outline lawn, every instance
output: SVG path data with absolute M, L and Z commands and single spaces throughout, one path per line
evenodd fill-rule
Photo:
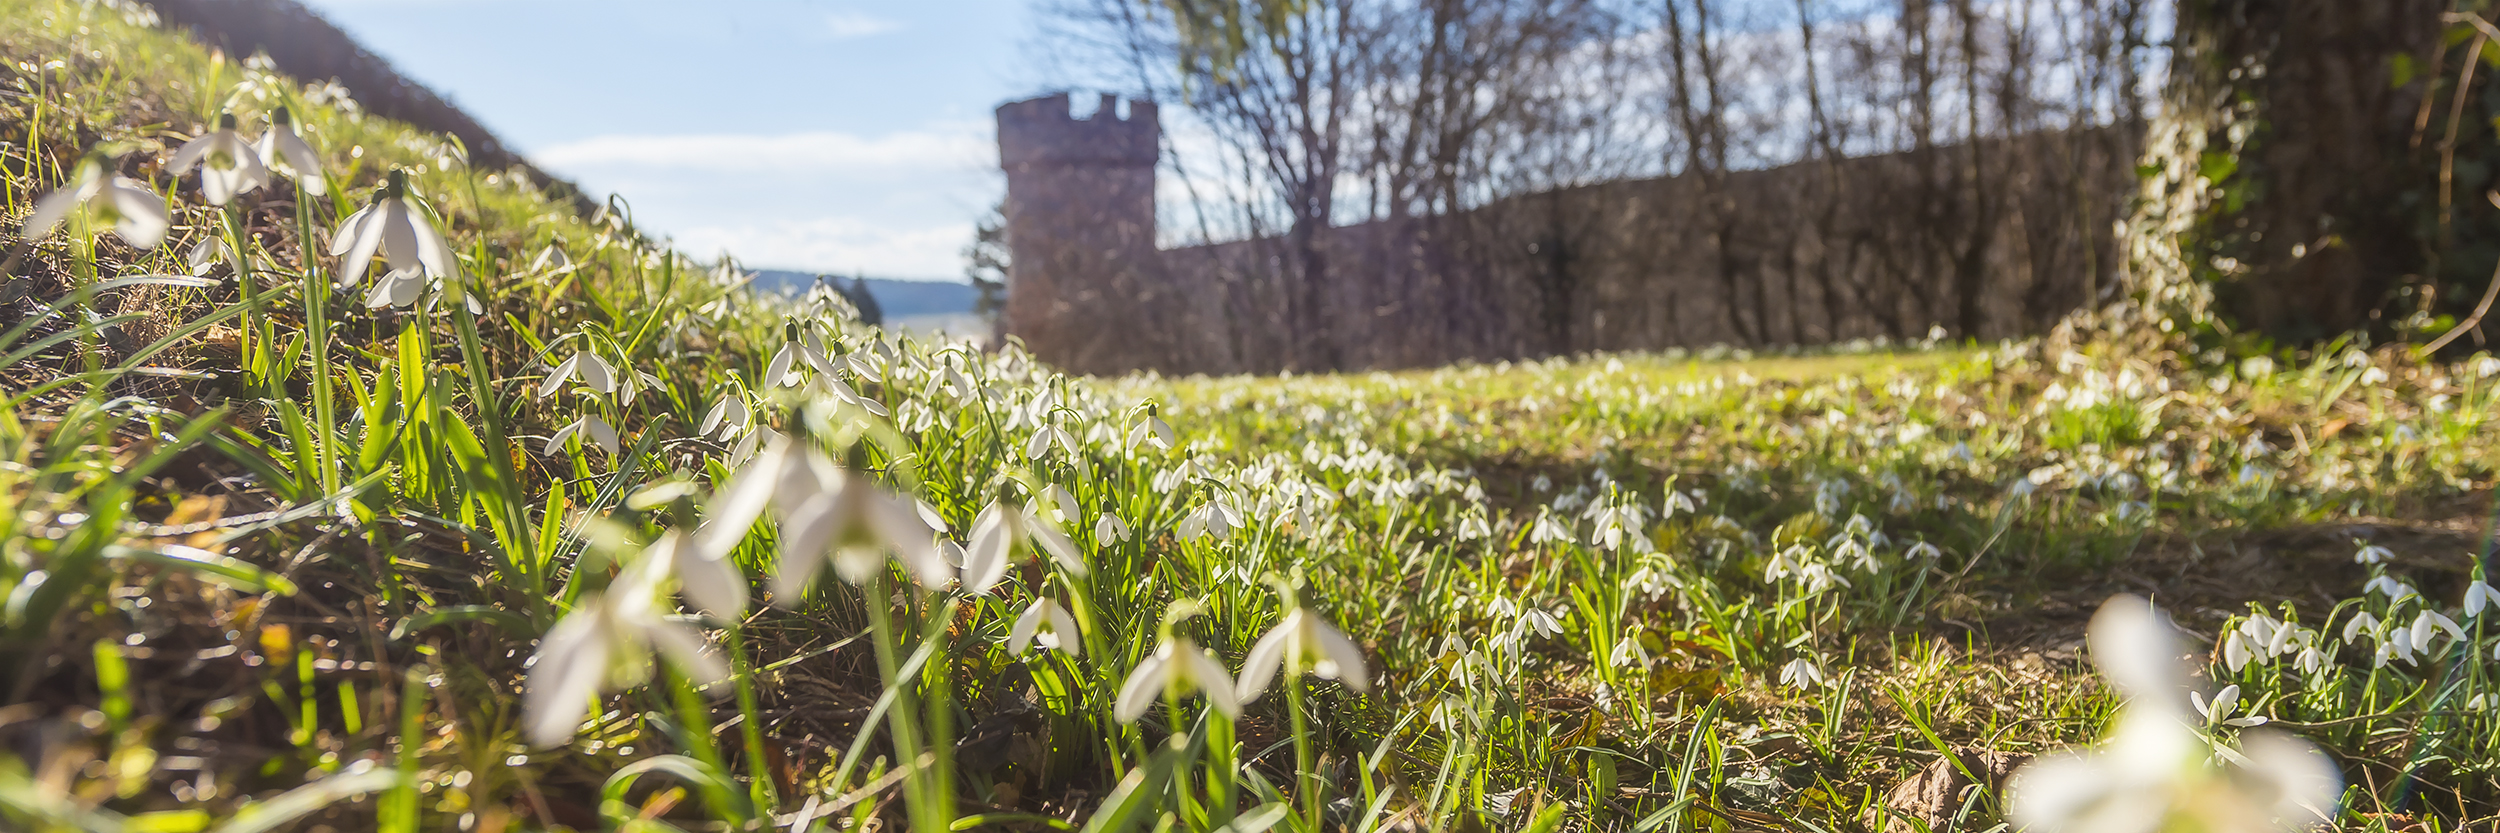
M 472 169 L 456 144 L 360 112 L 344 91 L 201 50 L 127 3 L 0 0 L 0 237 L 10 268 L 0 320 L 0 600 L 0 828 L 37 830 L 967 829 L 1853 831 L 1992 830 L 2066 759 L 2022 765 L 2107 736 L 2177 744 L 2139 778 L 2211 813 L 2269 783 L 2266 765 L 2333 767 L 2321 813 L 2352 829 L 2455 831 L 2500 817 L 2500 643 L 2479 590 L 2500 466 L 2500 358 L 2445 361 L 2347 342 L 2258 356 L 2049 342 L 1866 345 L 1812 352 L 1596 356 L 1389 373 L 1253 378 L 1067 378 L 1020 354 L 862 327 L 838 296 L 759 298 L 734 262 L 696 262 L 637 231 L 623 202 L 586 215 L 506 172 Z M 215 151 L 174 164 L 231 114 L 243 141 L 279 129 L 281 107 L 314 158 Z M 43 196 L 96 193 L 51 227 L 27 226 Z M 2169 611 L 2178 629 L 2113 605 L 2125 593 Z

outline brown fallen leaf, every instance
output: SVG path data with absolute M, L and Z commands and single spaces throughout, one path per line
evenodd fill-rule
M 1989 790 L 1999 790 L 2013 770 L 2031 759 L 2029 755 L 1977 750 L 1957 750 L 1962 765 L 1957 767 L 1953 758 L 1938 757 L 1919 773 L 1895 786 L 1881 810 L 1870 810 L 1864 822 L 1871 829 L 1879 828 L 1885 833 L 1921 833 L 1919 827 L 1908 820 L 1915 819 L 1924 824 L 1927 833 L 1943 833 L 1970 797 L 1968 791 L 1976 785 L 1963 770 L 1980 776 Z

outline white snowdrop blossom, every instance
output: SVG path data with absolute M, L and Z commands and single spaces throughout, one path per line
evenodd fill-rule
M 566 449 L 568 440 L 579 436 L 591 441 L 607 453 L 612 461 L 621 453 L 621 439 L 617 431 L 597 414 L 585 414 L 568 424 L 549 437 L 541 454 L 552 456 Z
M 1367 691 L 1369 682 L 1367 667 L 1361 650 L 1345 633 L 1303 608 L 1297 607 L 1286 614 L 1277 625 L 1254 644 L 1246 656 L 1235 692 L 1240 703 L 1250 703 L 1262 695 L 1281 669 L 1288 679 L 1304 673 L 1340 681 L 1355 692 Z
M 1185 515 L 1176 532 L 1183 540 L 1195 540 L 1202 537 L 1212 537 L 1218 540 L 1227 539 L 1245 526 L 1239 511 L 1223 498 L 1217 497 L 1198 507 Z
M 602 691 L 637 686 L 651 679 L 653 647 L 691 680 L 708 684 L 727 677 L 729 669 L 694 626 L 666 618 L 660 603 L 660 585 L 681 545 L 665 538 L 624 568 L 605 592 L 585 600 L 551 628 L 531 660 L 523 700 L 523 725 L 532 743 L 543 747 L 564 744 L 579 728 L 592 698 Z
M 79 164 L 65 186 L 42 197 L 21 228 L 22 239 L 32 242 L 47 236 L 74 213 L 85 209 L 99 220 L 111 223 L 115 235 L 131 246 L 145 251 L 161 244 L 171 221 L 163 198 L 138 181 L 117 175 L 107 175 L 107 157 L 91 156 Z
M 593 353 L 586 351 L 576 351 L 573 355 L 554 367 L 542 382 L 539 392 L 542 398 L 560 391 L 566 383 L 578 375 L 582 386 L 603 395 L 613 393 L 617 388 L 617 374 L 613 367 Z
M 1105 511 L 1098 519 L 1094 528 L 1095 541 L 1099 544 L 1127 541 L 1131 534 L 1131 528 L 1116 515 Z
M 257 142 L 257 156 L 264 168 L 274 172 L 283 172 L 296 181 L 307 195 L 326 196 L 326 179 L 319 156 L 293 127 L 290 109 L 278 106 L 270 112 L 271 125 Z
M 1135 667 L 1119 691 L 1114 704 L 1114 717 L 1121 722 L 1132 723 L 1143 717 L 1159 697 L 1168 694 L 1176 699 L 1196 693 L 1204 696 L 1211 707 L 1228 718 L 1239 718 L 1241 709 L 1234 682 L 1225 668 L 1212 654 L 1185 637 L 1173 636 L 1163 641 L 1152 655 Z
M 2458 623 L 2442 614 L 2426 609 L 2420 612 L 2405 634 L 2414 652 L 2429 655 L 2430 649 L 2439 635 L 2446 634 L 2452 642 L 2462 642 L 2467 638 Z
M 177 176 L 186 175 L 193 167 L 199 167 L 203 195 L 211 204 L 223 206 L 239 195 L 269 185 L 269 173 L 253 143 L 242 138 L 236 132 L 236 118 L 229 112 L 221 117 L 218 127 L 186 143 L 168 162 L 166 171 Z
M 374 256 L 378 253 L 390 268 L 364 299 L 367 307 L 408 306 L 416 302 L 429 279 L 457 280 L 457 259 L 434 224 L 429 212 L 407 187 L 405 171 L 393 170 L 388 184 L 378 189 L 370 204 L 346 218 L 334 233 L 329 253 L 343 258 L 337 276 L 341 288 L 362 280 Z
M 1019 615 L 1011 627 L 1006 646 L 1011 655 L 1021 655 L 1033 647 L 1063 652 L 1072 657 L 1082 656 L 1082 642 L 1079 626 L 1072 614 L 1054 600 L 1044 597 L 1037 600 Z
M 2418 592 L 2409 584 L 2385 575 L 2378 575 L 2369 580 L 2365 585 L 2365 592 L 2375 592 L 2386 596 L 2391 603 L 2398 603 L 2418 596 Z
M 2008 786 L 2007 820 L 2036 833 L 2145 833 L 2191 829 L 2217 833 L 2258 833 L 2299 830 L 2334 818 L 2340 782 L 2334 767 L 2309 743 L 2264 729 L 2247 731 L 2237 751 L 2215 745 L 2193 727 L 2200 722 L 2185 705 L 2198 704 L 2209 714 L 2228 714 L 2222 701 L 2238 699 L 2234 688 L 2208 702 L 2186 696 L 2189 687 L 2172 627 L 2143 599 L 2123 595 L 2108 602 L 2092 622 L 2087 639 L 2092 660 L 2109 683 L 2127 698 L 2105 743 L 2097 750 L 2041 757 L 2017 771 Z
M 1560 620 L 1552 613 L 1545 610 L 1531 607 L 1526 609 L 1523 620 L 1527 626 L 1541 637 L 1550 639 L 1563 633 Z
M 2372 544 L 2359 547 L 2356 552 L 2354 557 L 2355 563 L 2366 564 L 2379 564 L 2384 563 L 2394 557 L 2394 553 L 2386 547 Z
M 984 594 L 1002 578 L 1009 566 L 1037 548 L 1071 575 L 1081 577 L 1087 574 L 1087 567 L 1075 546 L 1058 524 L 1037 516 L 1026 506 L 1003 500 L 993 500 L 976 515 L 965 554 L 960 580 L 965 591 L 977 595 Z
M 1824 673 L 1814 662 L 1804 657 L 1798 657 L 1783 665 L 1779 673 L 1780 684 L 1791 688 L 1806 689 L 1828 685 L 1828 681 Z
M 2470 618 L 2479 617 L 2486 606 L 2500 606 L 2500 591 L 2484 581 L 2476 580 L 2469 582 L 2464 598 L 2462 607 L 2465 615 Z
M 1157 416 L 1151 405 L 1147 415 L 1129 430 L 1125 438 L 1125 446 L 1132 451 L 1142 446 L 1150 447 L 1159 452 L 1167 451 L 1177 445 L 1176 435 L 1171 426 Z
M 2191 691 L 2189 696 L 2192 707 L 2205 718 L 2208 724 L 2217 724 L 2238 727 L 2253 727 L 2267 723 L 2270 719 L 2262 715 L 2232 716 L 2240 701 L 2242 691 L 2237 684 L 2224 686 L 2209 702 L 2199 692 Z
M 708 411 L 698 430 L 698 435 L 725 441 L 748 431 L 751 426 L 752 410 L 743 397 L 735 390 L 724 393 L 721 399 Z
M 2380 621 L 2366 610 L 2358 611 L 2347 621 L 2342 633 L 2342 641 L 2349 644 L 2365 633 L 2375 635 L 2380 625 Z
M 834 463 L 817 449 L 778 434 L 714 496 L 707 510 L 707 523 L 696 531 L 695 551 L 708 558 L 726 558 L 768 506 L 776 511 L 780 525 L 780 567 L 772 587 L 776 603 L 793 607 L 819 572 L 828 566 L 847 582 L 866 585 L 891 553 L 922 586 L 934 589 L 953 579 L 953 571 L 935 544 L 935 531 L 918 514 L 913 503 Z

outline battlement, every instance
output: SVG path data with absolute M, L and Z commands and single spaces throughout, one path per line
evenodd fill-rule
M 1130 99 L 1128 118 L 1118 117 L 1118 96 L 1103 93 L 1100 106 L 1089 118 L 1073 117 L 1067 92 L 1003 104 L 996 109 L 998 135 L 1003 166 L 1011 172 L 1026 167 L 1068 165 L 1153 167 L 1159 149 L 1159 127 L 1156 105 L 1150 101 Z

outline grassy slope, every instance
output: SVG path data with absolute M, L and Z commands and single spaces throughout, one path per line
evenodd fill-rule
M 1513 829 L 1548 804 L 1589 828 L 1880 827 L 1887 794 L 1949 749 L 2025 753 L 2092 736 L 2110 706 L 2074 654 L 2081 619 L 2110 591 L 2150 591 L 2209 636 L 2247 601 L 2289 601 L 2303 622 L 2332 629 L 2363 608 L 2350 538 L 2368 535 L 2399 550 L 2394 569 L 2451 613 L 2494 474 L 2493 377 L 2344 352 L 2284 371 L 2212 378 L 2144 356 L 2036 357 L 2017 349 L 1698 363 L 1660 357 L 1289 379 L 1068 381 L 1018 359 L 888 340 L 831 314 L 800 313 L 805 325 L 860 362 L 833 372 L 892 414 L 873 421 L 823 395 L 754 397 L 774 423 L 891 427 L 855 459 L 930 504 L 959 538 L 988 499 L 1065 487 L 1091 577 L 1028 562 L 994 598 L 897 595 L 950 659 L 921 676 L 926 725 L 972 736 L 945 785 L 961 812 L 1032 812 L 1083 821 L 1122 772 L 1141 772 L 1171 716 L 1112 720 L 1111 696 L 1180 606 L 1202 611 L 1170 626 L 1235 664 L 1282 612 L 1261 578 L 1298 576 L 1305 600 L 1361 643 L 1377 679 L 1368 695 L 1323 683 L 1309 691 L 1320 777 L 1379 823 Z M 0 819 L 29 826 L 140 812 L 173 830 L 265 805 L 292 788 L 390 768 L 415 776 L 407 793 L 330 804 L 318 818 L 339 828 L 582 827 L 643 815 L 686 826 L 755 813 L 733 796 L 690 796 L 659 775 L 602 797 L 611 774 L 665 752 L 718 751 L 743 790 L 778 792 L 777 811 L 858 788 L 865 773 L 835 773 L 885 679 L 861 632 L 875 596 L 830 583 L 798 611 L 762 610 L 724 640 L 757 668 L 751 707 L 715 686 L 688 712 L 667 680 L 620 692 L 568 747 L 533 749 L 516 734 L 531 639 L 609 580 L 602 562 L 688 518 L 618 505 L 640 483 L 721 476 L 727 442 L 690 436 L 706 408 L 777 347 L 776 310 L 746 307 L 701 269 L 608 223 L 586 224 L 499 175 L 448 161 L 442 143 L 205 54 L 101 4 L 0 0 L 6 216 L 16 217 L 94 142 L 137 142 L 122 171 L 170 190 L 157 160 L 220 108 L 294 103 L 332 163 L 336 200 L 310 208 L 314 242 L 390 167 L 408 167 L 449 228 L 489 312 L 341 313 L 328 336 L 339 400 L 336 434 L 320 435 L 296 296 L 304 266 L 291 194 L 246 198 L 245 247 L 266 312 L 187 334 L 182 328 L 248 301 L 242 287 L 108 292 L 88 304 L 132 331 L 83 338 L 68 319 L 37 319 L 17 343 L 71 334 L 0 367 L 9 389 L 78 378 L 15 409 L 0 429 L 5 659 L 14 683 L 0 708 Z M 2437 663 L 2372 669 L 2366 637 L 2321 675 L 2260 663 L 2229 674 L 2269 713 L 2330 747 L 2358 783 L 2347 822 L 2391 827 L 2397 772 L 2418 758 L 2431 791 L 2410 805 L 2448 823 L 2493 815 L 2494 720 L 2424 706 Z M 105 275 L 189 271 L 180 254 L 219 225 L 186 180 L 175 239 L 153 254 L 61 234 L 29 253 L 7 325 Z M 1254 702 L 1238 724 L 1244 804 L 1291 780 L 1288 697 Z M 637 398 L 537 394 L 544 367 L 582 344 L 659 380 Z M 1008 654 L 1006 624 L 1038 592 L 1067 600 L 1085 618 L 1083 657 Z M 539 453 L 543 437 L 588 407 L 620 427 L 628 453 Z M 1193 447 L 1166 455 L 1124 441 L 1152 399 Z M 1186 828 L 1218 781 L 1154 793 Z M 77 376 L 171 334 L 152 370 Z M 1802 658 L 1838 685 L 1783 687 L 1778 669 Z M 1646 509 L 1609 540 L 1588 503 Z M 751 572 L 771 569 L 775 541 L 759 532 L 737 554 Z M 1773 566 L 1821 565 L 1849 583 L 1824 586 Z M 552 242 L 582 268 L 567 273 L 531 265 Z M 695 719 L 730 725 L 709 744 L 682 730 Z M 213 550 L 216 569 L 150 555 Z M 1201 532 L 1220 505 L 1246 527 Z M 1972 792 L 1974 819 L 1993 817 L 1995 791 Z M 1095 531 L 1106 514 L 1135 528 L 1124 540 Z M 1030 442 L 1044 425 L 1067 431 L 1057 450 Z M 851 806 L 904 823 L 898 802 Z M 1695 505 L 1661 518 L 1670 485 Z M 2478 661 L 2465 692 L 2494 685 Z

